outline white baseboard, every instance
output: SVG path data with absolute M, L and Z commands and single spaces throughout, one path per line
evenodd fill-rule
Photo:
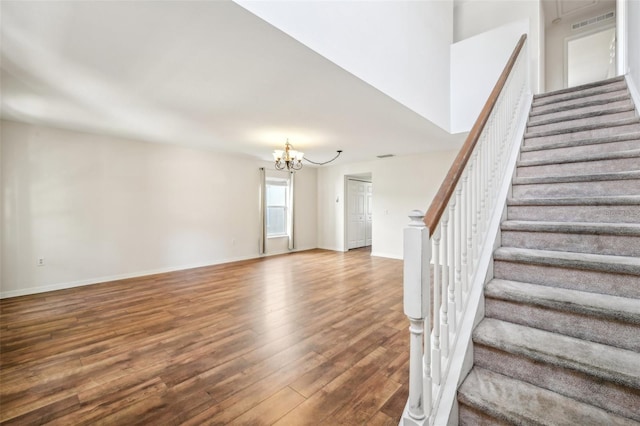
M 320 249 L 333 251 L 340 252 L 345 252 L 342 247 L 332 246 L 320 246 L 316 248 Z
M 638 87 L 629 74 L 625 74 L 625 79 L 627 83 L 630 95 L 635 105 L 636 111 L 636 115 L 640 115 L 640 93 Z M 636 83 L 640 86 L 640 81 Z
M 372 250 L 371 256 L 387 258 L 402 260 L 404 260 L 403 259 L 402 255 L 393 254 L 380 252 L 377 251 L 373 252 Z
M 203 267 L 211 266 L 272 256 L 314 249 L 316 247 L 309 247 L 307 248 L 300 248 L 290 251 L 274 253 L 268 253 L 264 255 L 244 256 L 214 260 L 208 262 L 163 268 L 113 275 L 103 276 L 87 279 L 41 286 L 24 288 L 16 290 L 0 291 L 0 299 L 9 298 L 78 287 L 126 279 L 135 278 Z

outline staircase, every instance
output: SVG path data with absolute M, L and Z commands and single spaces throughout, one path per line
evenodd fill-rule
M 606 81 L 535 96 L 507 208 L 507 218 L 501 225 L 501 247 L 494 252 L 494 278 L 485 287 L 485 317 L 474 330 L 474 367 L 458 390 L 459 424 L 622 425 L 640 424 L 640 122 L 622 77 Z

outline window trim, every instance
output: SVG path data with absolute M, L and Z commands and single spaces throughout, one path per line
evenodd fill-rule
M 288 231 L 289 216 L 289 179 L 285 178 L 267 177 L 265 180 L 265 217 L 266 239 L 287 238 L 289 237 Z M 276 207 L 284 209 L 284 228 L 283 232 L 270 234 L 266 221 L 268 216 L 269 207 Z M 268 201 L 268 187 L 270 186 L 282 187 L 285 189 L 284 200 L 284 205 L 270 205 Z

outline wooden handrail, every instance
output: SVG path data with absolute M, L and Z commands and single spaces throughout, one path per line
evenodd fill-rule
M 428 227 L 430 236 L 432 235 L 444 212 L 475 147 L 501 92 L 521 50 L 528 36 L 524 33 L 520 38 L 503 71 L 495 85 L 477 120 L 471 130 L 432 202 L 424 218 L 424 223 Z

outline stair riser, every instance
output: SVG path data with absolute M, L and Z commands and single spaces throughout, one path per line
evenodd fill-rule
M 570 133 L 565 133 L 556 135 L 536 137 L 526 137 L 524 141 L 524 146 L 538 146 L 542 144 L 559 143 L 569 141 L 574 142 L 592 138 L 613 136 L 640 131 L 640 124 L 636 123 L 618 126 L 602 128 L 593 130 L 582 131 Z
M 640 333 L 640 325 L 636 325 L 603 318 L 539 306 L 492 298 L 490 295 L 485 297 L 485 317 L 498 319 L 543 330 L 562 334 L 569 336 L 633 351 L 640 351 L 640 341 L 637 337 Z
M 640 298 L 640 275 L 615 274 L 597 271 L 573 269 L 552 266 L 494 260 L 494 278 L 518 281 L 549 286 L 624 297 Z
M 546 165 L 535 166 L 517 167 L 516 176 L 523 177 L 556 176 L 562 176 L 585 175 L 596 173 L 620 172 L 640 170 L 640 157 L 629 157 L 625 158 L 602 160 L 571 163 L 550 164 Z
M 459 404 L 458 419 L 458 426 L 477 426 L 481 425 L 504 426 L 510 426 L 512 423 L 501 421 L 491 416 L 465 404 L 461 403 Z
M 640 407 L 640 390 L 600 379 L 586 374 L 543 362 L 534 360 L 522 355 L 514 354 L 475 343 L 474 348 L 474 364 L 478 366 L 555 392 L 577 400 L 635 420 L 640 421 L 640 412 L 637 407 Z
M 627 179 L 625 180 L 595 181 L 589 182 L 575 182 L 532 184 L 516 184 L 512 186 L 512 190 L 513 198 L 525 198 L 529 199 L 534 198 L 558 198 L 562 197 L 603 196 L 640 194 L 640 179 Z
M 625 92 L 627 90 L 626 83 L 622 81 L 614 83 L 588 89 L 577 92 L 563 93 L 541 97 L 536 97 L 533 102 L 533 106 L 535 107 L 572 100 L 578 100 L 588 98 L 595 96 L 607 96 L 611 97 L 611 93 L 613 93 L 624 90 Z
M 587 234 L 574 234 L 546 232 L 508 231 L 501 231 L 502 247 L 513 247 L 544 250 L 551 250 L 569 252 L 640 257 L 640 236 L 601 235 Z
M 520 153 L 520 161 L 539 160 L 545 160 L 563 158 L 571 158 L 577 155 L 583 156 L 584 155 L 625 151 L 635 149 L 640 149 L 640 139 L 638 140 L 633 140 L 596 144 L 590 144 L 567 147 L 541 150 L 537 151 L 524 151 Z
M 608 123 L 613 121 L 635 117 L 635 111 L 625 111 L 627 112 L 622 112 L 610 114 L 594 117 L 563 121 L 556 123 L 537 125 L 529 125 L 527 128 L 527 132 L 539 132 L 554 131 L 572 129 L 578 129 L 583 126 L 597 124 Z
M 569 222 L 624 223 L 638 223 L 640 220 L 640 205 L 586 206 L 508 206 L 508 220 L 530 220 L 553 221 Z
M 595 105 L 583 107 L 557 112 L 553 112 L 546 114 L 538 115 L 531 117 L 528 123 L 528 126 L 533 126 L 551 121 L 559 121 L 570 120 L 584 114 L 591 114 L 595 113 L 600 115 L 609 113 L 609 111 L 620 109 L 626 109 L 633 110 L 634 106 L 630 99 L 626 99 L 620 101 L 612 102 L 605 105 Z
M 617 91 L 604 94 L 587 96 L 585 97 L 571 100 L 543 105 L 532 105 L 532 109 L 529 116 L 533 117 L 549 114 L 560 111 L 576 110 L 590 106 L 607 105 L 613 101 L 614 102 L 630 98 L 627 89 Z
M 549 96 L 579 92 L 585 93 L 584 92 L 591 89 L 604 87 L 613 84 L 619 83 L 624 81 L 624 77 L 620 76 L 612 78 L 579 85 L 573 87 L 569 87 L 547 93 L 536 94 L 534 97 L 536 99 L 542 99 Z

